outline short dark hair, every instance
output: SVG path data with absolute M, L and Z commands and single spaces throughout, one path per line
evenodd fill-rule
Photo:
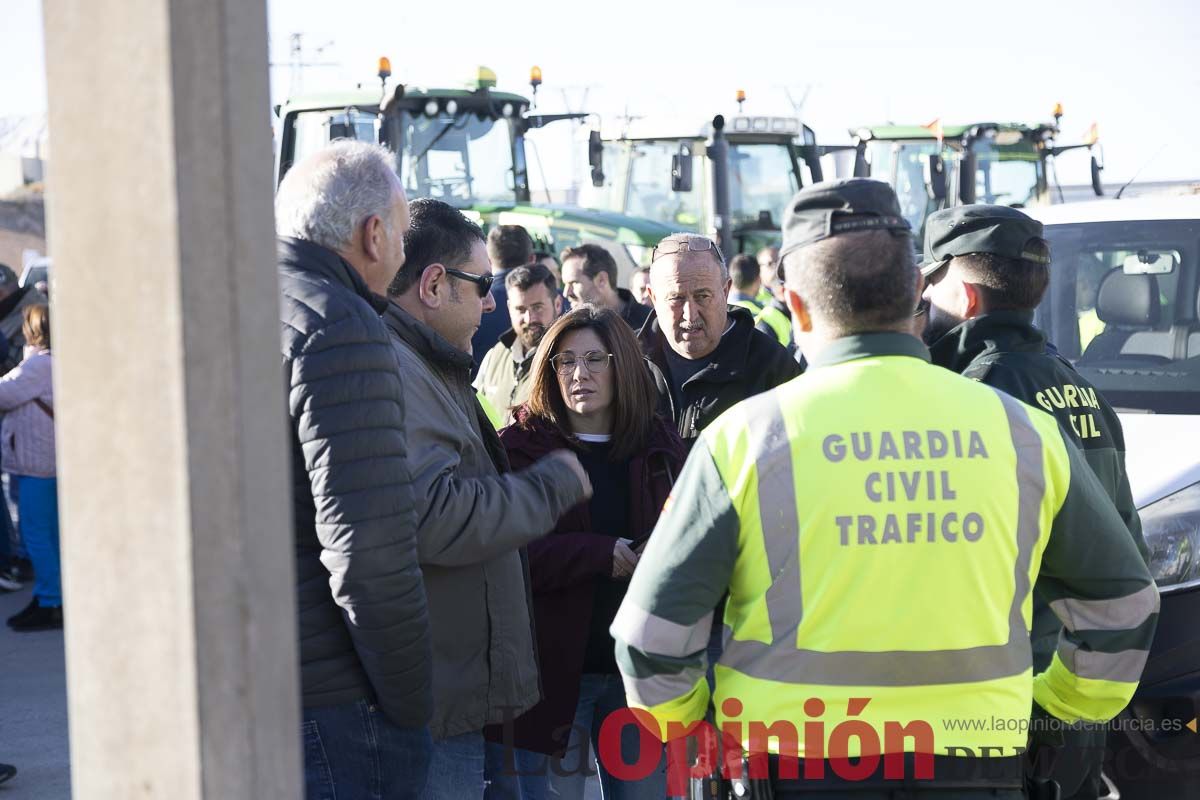
M 594 279 L 601 271 L 608 275 L 610 285 L 615 289 L 617 285 L 618 274 L 615 259 L 607 249 L 595 244 L 583 244 L 573 247 L 568 247 L 561 253 L 561 261 L 565 263 L 568 258 L 581 258 L 583 262 L 582 266 L 584 274 L 590 279 Z
M 988 310 L 1033 310 L 1040 302 L 1049 284 L 1049 269 L 1047 265 L 1024 259 L 1016 259 L 988 253 L 973 253 L 954 257 L 951 262 L 951 267 L 961 269 L 966 280 L 981 287 Z M 1048 247 L 1041 243 L 1036 246 L 1048 256 Z
M 729 271 L 734 288 L 741 290 L 750 289 L 760 277 L 760 268 L 755 258 L 746 254 L 740 254 L 732 258 L 729 264 Z
M 436 263 L 449 267 L 456 267 L 468 261 L 475 242 L 486 241 L 482 230 L 453 206 L 435 199 L 421 198 L 410 203 L 411 226 L 404 236 L 405 262 L 387 289 L 390 296 L 402 295 L 419 282 L 421 276 L 426 268 Z
M 538 262 L 530 265 L 515 268 L 505 277 L 505 287 L 510 290 L 514 289 L 524 292 L 539 284 L 544 284 L 552 295 L 558 292 L 557 282 L 552 272 L 546 267 Z
M 498 225 L 489 231 L 487 237 L 487 252 L 493 268 L 505 270 L 528 264 L 532 260 L 534 245 L 531 237 L 524 227 L 517 225 Z
M 535 249 L 533 254 L 534 260 L 539 262 L 543 259 L 548 258 L 552 260 L 557 264 L 561 263 L 553 251 L 540 249 Z
M 787 285 L 800 296 L 811 315 L 839 335 L 892 329 L 910 322 L 916 300 L 917 274 L 910 235 L 876 230 L 841 234 L 808 245 L 785 256 L 784 272 Z
M 611 460 L 617 461 L 629 458 L 647 447 L 653 427 L 658 397 L 653 377 L 646 366 L 637 338 L 623 318 L 612 310 L 586 304 L 573 309 L 551 325 L 538 345 L 531 370 L 532 379 L 528 403 L 529 413 L 552 423 L 575 444 L 579 445 L 569 426 L 568 415 L 551 360 L 559 351 L 562 339 L 572 331 L 586 328 L 594 331 L 612 355 L 612 361 L 609 367 L 614 373 L 613 419 Z

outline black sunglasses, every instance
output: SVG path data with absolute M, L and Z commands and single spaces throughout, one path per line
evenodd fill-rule
M 460 270 L 451 268 L 445 268 L 445 273 L 454 277 L 474 283 L 479 297 L 483 298 L 487 296 L 494 281 L 495 277 L 492 275 L 477 275 Z

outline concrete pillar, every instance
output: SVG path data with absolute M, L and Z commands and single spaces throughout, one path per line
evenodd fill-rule
M 70 728 L 74 795 L 83 798 L 291 798 L 300 796 L 299 705 L 286 409 L 280 370 L 272 205 L 272 165 L 265 0 L 44 0 L 50 131 L 48 228 L 55 272 L 52 318 L 55 360 Z

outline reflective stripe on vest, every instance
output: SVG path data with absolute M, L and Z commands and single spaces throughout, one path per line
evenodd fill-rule
M 752 316 L 756 316 L 760 311 L 761 307 L 753 302 L 748 300 L 735 300 L 731 299 L 727 302 L 732 306 L 735 306 L 743 308 L 749 311 Z
M 908 686 L 985 681 L 1017 675 L 1032 667 L 1028 634 L 1021 609 L 1031 590 L 1029 571 L 1040 533 L 1040 510 L 1045 490 L 1042 442 L 1020 402 L 996 390 L 1004 408 L 1017 461 L 1018 502 L 1017 555 L 1014 563 L 1015 591 L 1010 605 L 1008 641 L 1004 644 L 938 651 L 820 651 L 794 648 L 796 632 L 803 614 L 798 548 L 799 536 L 766 536 L 768 530 L 798 531 L 794 470 L 789 446 L 771 447 L 787 434 L 781 406 L 748 421 L 749 452 L 780 454 L 757 461 L 758 502 L 772 582 L 766 593 L 773 644 L 750 640 L 734 640 L 726 626 L 725 649 L 719 663 L 754 678 L 796 684 Z
M 755 322 L 764 322 L 771 328 L 780 344 L 786 346 L 791 342 L 792 336 L 791 320 L 781 311 L 769 305 L 762 309 L 756 317 Z

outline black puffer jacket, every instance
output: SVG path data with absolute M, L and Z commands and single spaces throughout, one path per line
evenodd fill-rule
M 744 308 L 730 306 L 728 314 L 731 326 L 722 337 L 707 366 L 694 375 L 675 391 L 670 387 L 671 374 L 666 355 L 667 342 L 656 315 L 652 313 L 638 335 L 643 352 L 650 363 L 659 393 L 658 413 L 675 422 L 680 436 L 689 447 L 704 428 L 733 405 L 788 381 L 800 374 L 801 369 L 786 349 L 772 337 L 756 330 L 753 316 Z
M 407 463 L 401 379 L 388 334 L 378 312 L 387 304 L 372 294 L 357 273 L 334 252 L 302 240 L 282 239 L 278 248 L 281 296 L 282 357 L 292 425 L 294 518 L 303 706 L 312 708 L 372 698 L 395 724 L 410 726 L 427 725 L 432 713 L 431 658 L 427 604 L 416 552 L 416 507 Z

